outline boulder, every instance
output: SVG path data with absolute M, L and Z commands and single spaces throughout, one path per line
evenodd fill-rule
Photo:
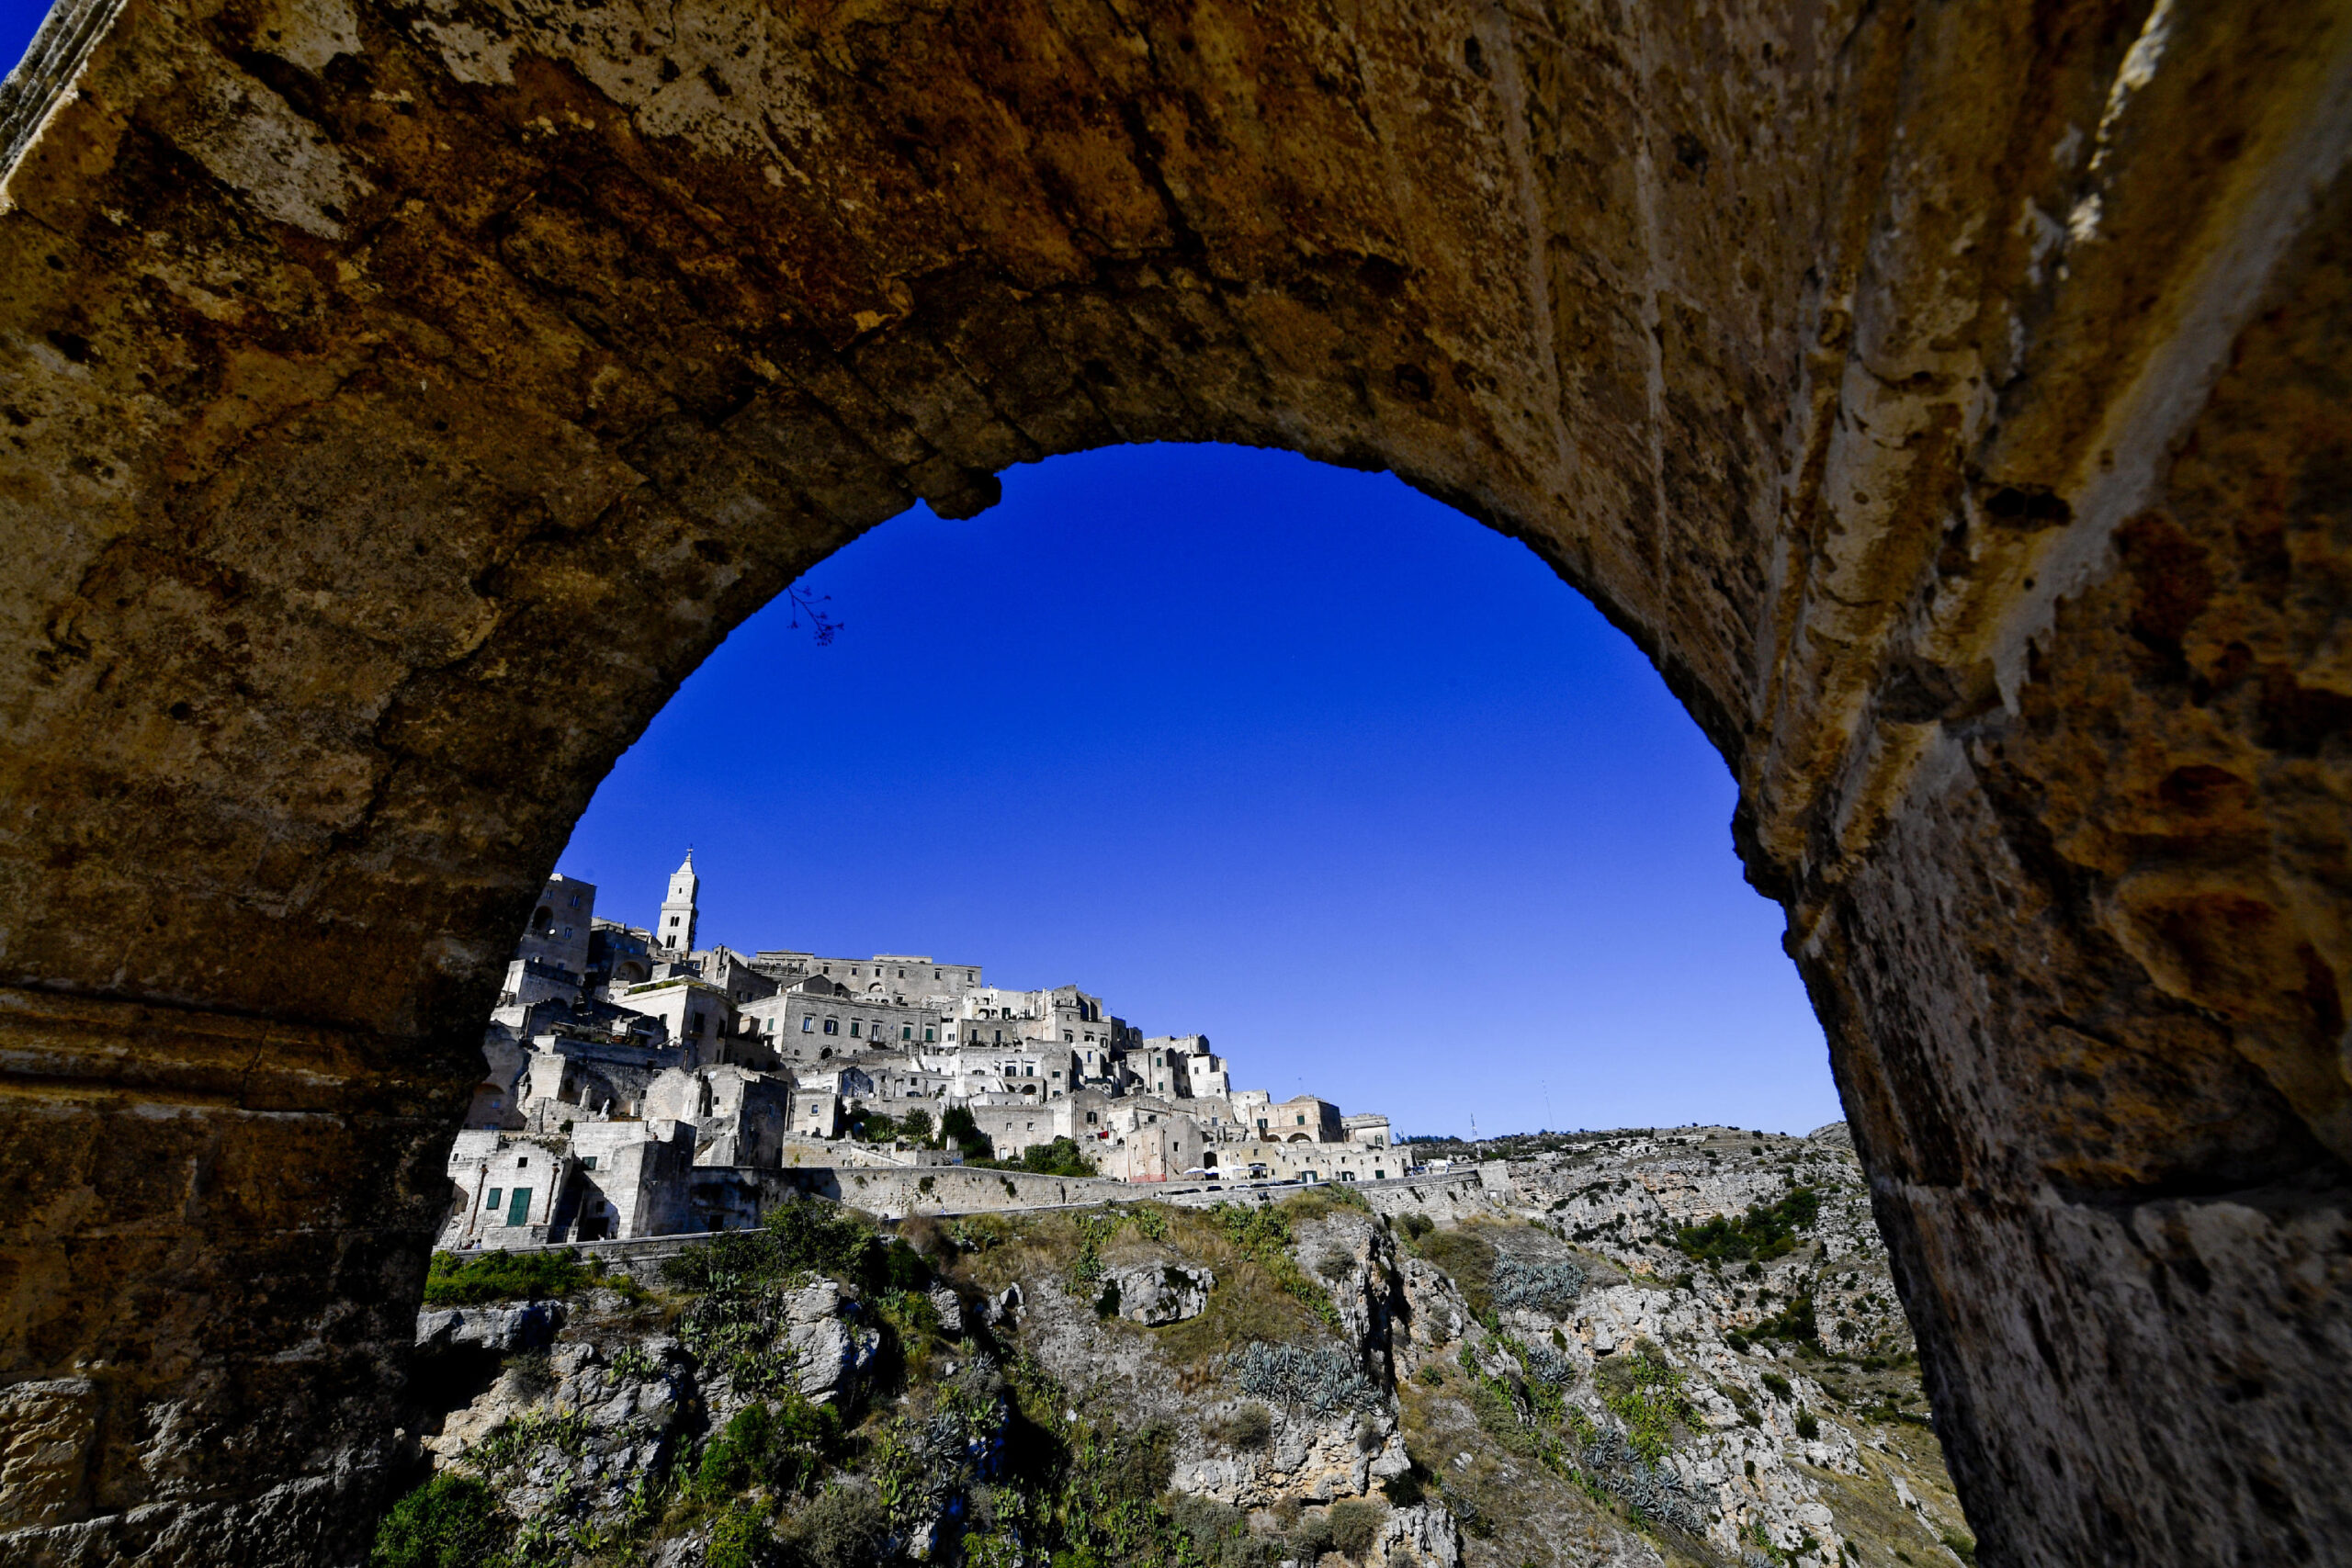
M 1205 1310 L 1215 1277 L 1212 1271 L 1202 1266 L 1155 1262 L 1112 1269 L 1103 1276 L 1103 1296 L 1118 1315 L 1148 1326 L 1165 1325 L 1193 1317 Z
M 424 1311 L 418 1315 L 415 1344 L 420 1350 L 437 1351 L 460 1347 L 476 1347 L 503 1353 L 526 1352 L 547 1347 L 564 1325 L 567 1314 L 563 1303 L 553 1301 L 532 1301 L 521 1303 Z

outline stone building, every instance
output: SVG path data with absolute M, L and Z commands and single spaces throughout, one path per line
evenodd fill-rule
M 1365 1162 L 1388 1138 L 1384 1116 L 1342 1117 L 1335 1104 L 1306 1094 L 1276 1103 L 1265 1090 L 1234 1090 L 1229 1063 L 1199 1033 L 1147 1037 L 1074 984 L 1030 991 L 985 984 L 981 968 L 902 953 L 849 960 L 781 949 L 745 954 L 703 939 L 698 876 L 690 853 L 673 875 L 652 926 L 642 929 L 594 915 L 594 887 L 561 874 L 548 879 L 530 916 L 483 1038 L 486 1071 L 450 1161 L 450 1245 L 472 1247 L 667 1233 L 739 1212 L 727 1194 L 763 1190 L 756 1180 L 729 1184 L 724 1174 L 821 1164 L 891 1166 L 959 1158 L 954 1150 L 888 1148 L 852 1141 L 854 1131 L 921 1110 L 936 1128 L 950 1109 L 965 1108 L 1001 1159 L 1069 1138 L 1102 1176 L 1144 1183 L 1190 1179 L 1380 1179 L 1394 1161 Z
M 548 878 L 516 947 L 516 961 L 542 964 L 567 972 L 577 983 L 587 974 L 596 887 L 590 884 L 558 874 Z

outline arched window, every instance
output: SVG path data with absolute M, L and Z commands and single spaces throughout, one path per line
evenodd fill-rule
M 550 931 L 553 921 L 553 914 L 548 907 L 542 906 L 536 910 L 531 922 L 532 931 L 544 936 Z

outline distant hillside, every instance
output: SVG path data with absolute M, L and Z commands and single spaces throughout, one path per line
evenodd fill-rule
M 895 1232 L 821 1202 L 785 1208 L 772 1224 L 604 1272 L 549 1255 L 516 1255 L 442 1272 L 421 1324 L 422 1484 L 389 1520 L 375 1561 L 385 1568 L 482 1562 L 748 1568 L 910 1562 L 1079 1565 L 1611 1564 L 1918 1564 L 1960 1562 L 1973 1550 L 1930 1429 L 1910 1342 L 1841 1127 L 1800 1139 L 1710 1128 L 1566 1135 L 1444 1183 L 1294 1190 L 1263 1207 L 1145 1203 L 907 1222 Z

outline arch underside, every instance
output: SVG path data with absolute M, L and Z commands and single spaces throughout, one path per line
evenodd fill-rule
M 1784 905 L 1923 1350 L 1949 1455 L 1990 1562 L 2243 1562 L 2352 1557 L 2347 1231 L 2352 479 L 2346 184 L 2352 22 L 2325 4 L 1495 7 L 1424 3 L 1336 12 L 1212 4 L 800 6 L 129 0 L 62 12 L 0 99 L 0 515 L 14 568 L 0 582 L 0 1066 L 11 1184 L 0 1440 L 28 1454 L 0 1488 L 7 1552 L 300 1562 L 347 1557 L 394 1452 L 405 1342 L 482 1016 L 543 876 L 608 765 L 724 633 L 830 550 L 922 499 L 950 517 L 984 510 L 1004 467 L 1114 442 L 1229 440 L 1387 469 L 1527 543 L 1635 637 L 1734 766 L 1748 874 Z

